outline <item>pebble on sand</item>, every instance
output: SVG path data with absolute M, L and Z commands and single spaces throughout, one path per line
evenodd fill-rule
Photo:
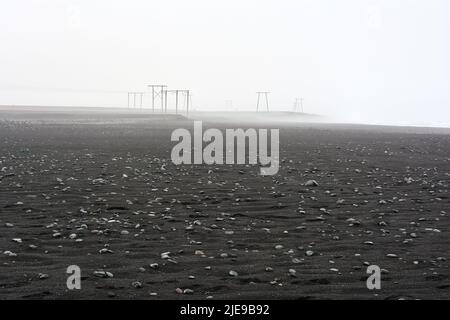
M 101 270 L 97 270 L 99 271 L 94 271 L 94 276 L 102 278 L 112 278 L 115 276 L 110 272 L 105 271 Z
M 308 180 L 305 184 L 306 187 L 316 187 L 320 185 L 316 182 L 318 181 L 312 180 Z
M 49 278 L 49 275 L 48 274 L 40 273 L 39 272 L 38 277 L 40 280 L 44 280 Z
M 234 277 L 238 276 L 238 273 L 236 271 L 232 270 L 230 270 L 229 273 L 229 275 Z
M 4 251 L 3 254 L 8 256 L 11 257 L 16 257 L 17 255 L 17 254 L 10 251 Z
M 169 259 L 171 258 L 170 255 L 172 253 L 168 252 L 163 252 L 165 253 L 161 253 L 161 259 Z

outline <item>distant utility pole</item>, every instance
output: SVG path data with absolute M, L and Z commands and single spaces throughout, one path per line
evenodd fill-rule
M 170 93 L 174 93 L 175 95 L 175 110 L 176 114 L 178 114 L 179 100 L 179 93 L 183 90 L 164 90 L 165 102 L 165 111 L 167 114 L 168 108 L 168 94 Z
M 151 88 L 151 103 L 152 111 L 155 112 L 155 99 L 160 98 L 160 103 L 161 111 L 165 111 L 164 110 L 165 103 L 164 100 L 165 96 L 167 98 L 167 93 L 163 93 L 167 90 L 164 89 L 167 88 L 167 85 L 148 85 L 149 88 Z
M 186 90 L 186 111 L 187 115 L 189 114 L 190 98 L 190 90 Z
M 180 103 L 180 96 L 184 94 L 184 105 L 186 108 L 186 112 L 189 113 L 189 107 L 192 101 L 190 91 L 188 90 L 181 90 L 177 89 L 175 90 L 164 90 L 163 89 L 162 94 L 164 97 L 164 110 L 167 114 L 168 110 L 168 94 L 175 94 L 175 110 L 176 114 L 178 114 Z
M 304 113 L 303 104 L 304 99 L 302 98 L 296 98 L 294 105 L 294 111 L 301 111 L 301 113 Z
M 266 111 L 269 112 L 269 103 L 268 96 L 270 93 L 271 92 L 257 92 L 257 102 L 256 111 L 259 112 L 259 108 L 261 99 L 261 96 L 265 96 Z
M 128 92 L 128 108 L 132 107 L 131 106 L 135 108 L 138 106 L 141 108 L 143 107 L 143 97 L 145 93 L 143 92 Z M 140 102 L 139 105 L 137 104 L 138 97 L 140 98 Z M 131 98 L 132 97 L 133 102 L 131 105 Z
M 189 90 L 189 99 L 188 97 L 189 101 L 189 105 L 192 110 L 196 110 L 195 109 L 193 106 L 192 100 L 192 96 L 193 96 L 191 92 Z

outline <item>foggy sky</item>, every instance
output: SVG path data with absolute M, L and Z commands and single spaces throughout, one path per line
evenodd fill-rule
M 291 110 L 296 97 L 304 97 L 306 112 L 336 116 L 346 120 L 379 123 L 450 125 L 450 2 L 446 0 L 210 0 L 121 0 L 17 0 L 3 2 L 0 11 L 0 104 L 115 106 L 127 106 L 126 91 L 143 91 L 146 84 L 163 83 L 174 89 L 190 89 L 193 93 L 193 102 L 196 109 L 224 110 L 231 107 L 241 110 L 254 110 L 256 101 L 256 91 L 272 91 L 270 98 L 272 110 Z

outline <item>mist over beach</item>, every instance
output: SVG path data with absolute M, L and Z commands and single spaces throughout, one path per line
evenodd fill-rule
M 9 3 L 0 11 L 0 29 L 2 76 L 0 80 L 0 105 L 33 105 L 125 107 L 127 91 L 147 91 L 146 85 L 160 82 L 173 88 L 191 89 L 194 108 L 203 111 L 254 111 L 256 102 L 255 91 L 271 90 L 270 101 L 272 111 L 292 111 L 295 98 L 303 96 L 305 112 L 331 117 L 340 122 L 400 125 L 448 126 L 450 122 L 450 96 L 447 88 L 450 81 L 450 45 L 447 40 L 450 23 L 447 18 L 450 6 L 446 0 L 421 1 L 347 0 L 342 3 L 328 0 L 314 1 L 240 1 L 213 2 L 203 0 L 135 1 L 76 1 L 29 0 Z M 149 106 L 150 100 L 145 96 L 145 105 Z

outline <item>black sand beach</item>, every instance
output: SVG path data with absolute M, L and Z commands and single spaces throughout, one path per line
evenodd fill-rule
M 272 177 L 261 177 L 257 166 L 204 165 L 176 166 L 170 161 L 171 133 L 175 128 L 192 128 L 192 121 L 183 117 L 117 113 L 40 112 L 0 110 L 0 299 L 349 299 L 450 299 L 450 129 L 406 128 L 320 124 L 301 124 L 271 125 L 280 129 L 280 172 Z M 66 267 L 77 264 L 82 270 L 82 290 L 67 290 Z M 370 291 L 366 286 L 368 265 L 378 265 L 382 270 L 382 290 Z M 204 127 L 231 128 L 245 127 L 244 124 L 204 122 Z M 101 278 L 96 271 L 109 271 L 112 277 Z M 308 180 L 316 180 L 319 186 L 304 186 Z

